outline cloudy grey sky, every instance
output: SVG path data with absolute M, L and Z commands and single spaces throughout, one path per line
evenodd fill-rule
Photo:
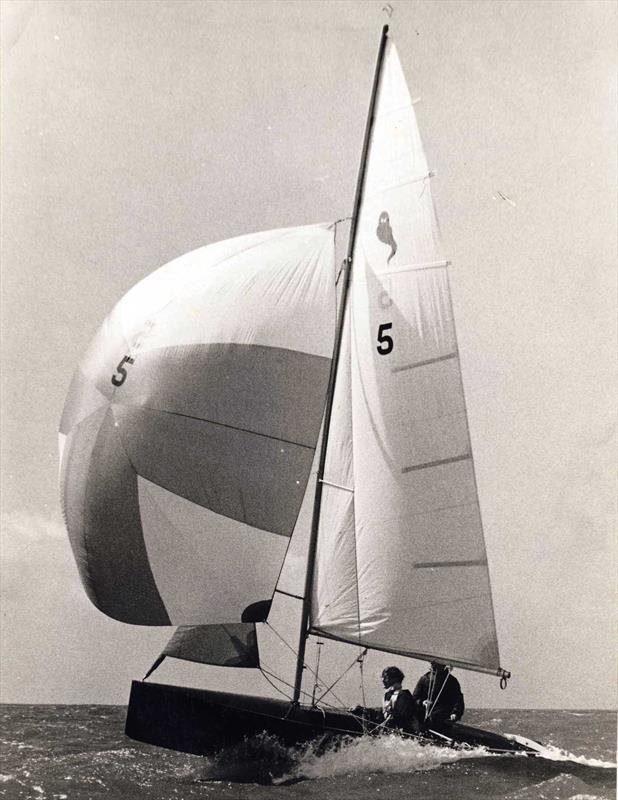
M 83 595 L 62 523 L 57 492 L 56 430 L 75 363 L 109 309 L 130 286 L 165 261 L 204 244 L 251 231 L 340 218 L 350 213 L 380 26 L 384 23 L 383 2 L 243 2 L 42 0 L 3 3 L 2 504 L 2 699 L 15 702 L 124 702 L 130 679 L 143 674 L 167 637 L 167 631 L 138 629 L 104 618 Z M 414 97 L 430 165 L 438 174 L 432 185 L 446 249 L 453 263 L 451 277 L 503 664 L 515 674 L 509 692 L 500 692 L 490 678 L 463 674 L 469 706 L 602 707 L 615 704 L 615 624 L 616 4 L 599 0 L 560 2 L 394 2 L 391 29 Z M 405 668 L 413 679 L 425 666 L 410 661 Z M 369 670 L 379 669 L 386 657 L 373 655 Z

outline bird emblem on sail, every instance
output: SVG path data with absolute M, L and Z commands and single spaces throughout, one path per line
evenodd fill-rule
M 397 243 L 394 238 L 392 229 L 390 224 L 390 220 L 388 212 L 384 211 L 380 215 L 376 232 L 377 238 L 382 242 L 390 246 L 391 248 L 391 252 L 387 259 L 387 265 L 397 252 Z

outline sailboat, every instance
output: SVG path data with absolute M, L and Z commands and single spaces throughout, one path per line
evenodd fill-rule
M 83 585 L 94 606 L 112 618 L 131 624 L 177 627 L 146 679 L 132 683 L 125 732 L 135 740 L 202 755 L 266 730 L 290 745 L 322 736 L 361 736 L 381 730 L 360 714 L 307 699 L 302 687 L 307 639 L 315 637 L 497 676 L 505 687 L 510 674 L 501 667 L 448 277 L 432 200 L 431 177 L 398 53 L 385 25 L 380 40 L 346 256 L 340 271 L 335 266 L 335 222 L 255 233 L 202 247 L 163 266 L 131 289 L 107 317 L 79 365 L 70 388 L 60 427 L 62 504 L 68 533 Z M 165 657 L 249 670 L 260 669 L 258 632 L 281 593 L 298 604 L 300 627 L 293 692 L 285 700 L 161 684 L 148 678 Z M 304 498 L 313 505 L 303 591 L 285 592 L 278 581 Z M 496 752 L 535 753 L 535 743 L 454 723 L 446 734 L 426 728 L 424 735 L 452 745 L 482 745 Z

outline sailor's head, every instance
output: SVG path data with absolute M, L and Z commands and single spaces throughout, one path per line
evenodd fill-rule
M 384 669 L 381 676 L 384 687 L 388 688 L 396 684 L 401 684 L 405 676 L 403 672 L 396 666 L 389 666 Z
M 430 662 L 431 670 L 434 672 L 438 672 L 442 670 L 446 669 L 446 665 L 440 663 L 436 661 L 432 661 Z

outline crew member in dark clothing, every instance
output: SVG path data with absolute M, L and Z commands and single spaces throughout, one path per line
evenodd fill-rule
M 386 691 L 383 700 L 382 709 L 385 727 L 402 730 L 409 733 L 418 733 L 421 729 L 418 708 L 409 690 L 402 688 L 402 683 L 405 676 L 399 668 L 392 666 L 384 669 L 382 673 L 382 681 Z
M 419 709 L 424 709 L 423 715 L 425 720 L 425 725 L 430 724 L 441 726 L 450 724 L 462 718 L 464 711 L 464 699 L 459 682 L 450 672 L 449 668 L 436 662 L 431 662 L 431 670 L 423 675 L 419 680 L 412 695 L 413 700 Z

